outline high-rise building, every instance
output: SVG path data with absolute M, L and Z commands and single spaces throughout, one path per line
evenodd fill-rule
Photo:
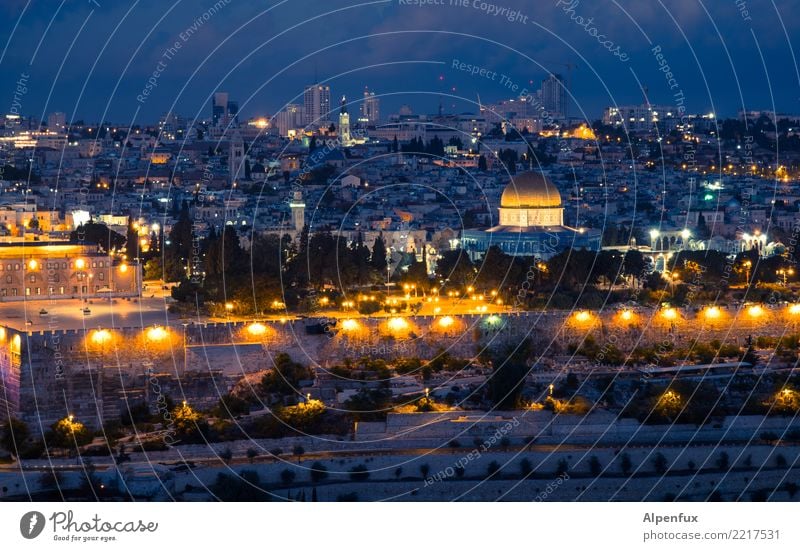
M 365 87 L 364 94 L 364 99 L 361 108 L 361 115 L 359 119 L 360 124 L 374 125 L 378 123 L 380 119 L 380 100 L 376 96 L 374 92 L 369 91 L 368 87 Z
M 552 117 L 558 119 L 565 118 L 567 111 L 567 101 L 566 84 L 560 74 L 552 74 L 542 81 L 541 90 L 541 100 L 543 109 Z
M 212 98 L 212 125 L 225 127 L 230 126 L 238 126 L 238 102 L 230 100 L 228 92 L 215 92 Z
M 294 104 L 289 104 L 276 115 L 276 126 L 281 137 L 288 137 L 291 131 L 304 127 L 303 115 L 303 111 L 300 105 Z
M 229 96 L 227 92 L 215 92 L 212 98 L 212 125 L 217 126 L 228 117 L 228 104 Z
M 312 126 L 316 127 L 325 126 L 330 122 L 330 111 L 331 107 L 330 100 L 330 85 L 314 84 L 306 87 L 304 93 L 304 124 L 307 126 Z
M 56 112 L 48 114 L 47 125 L 49 130 L 53 132 L 64 132 L 66 129 L 66 114 L 62 112 Z

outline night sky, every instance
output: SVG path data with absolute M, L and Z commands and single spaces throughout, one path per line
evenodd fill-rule
M 596 120 L 606 105 L 640 103 L 645 85 L 652 103 L 675 105 L 674 93 L 682 90 L 688 111 L 733 116 L 742 108 L 799 113 L 800 75 L 791 40 L 800 41 L 800 0 L 725 0 L 569 1 L 495 0 L 487 1 L 435 0 L 445 5 L 413 6 L 413 1 L 305 0 L 143 0 L 139 1 L 103 0 L 4 0 L 0 3 L 1 69 L 6 113 L 16 98 L 21 114 L 39 116 L 62 110 L 73 120 L 149 123 L 168 110 L 190 117 L 209 117 L 210 94 L 223 89 L 240 102 L 240 112 L 245 116 L 274 112 L 288 102 L 302 103 L 302 88 L 316 79 L 329 82 L 336 102 L 343 93 L 356 100 L 366 84 L 381 96 L 384 117 L 407 103 L 417 112 L 434 112 L 443 96 L 445 109 L 453 113 L 474 110 L 478 94 L 484 103 L 515 95 L 501 84 L 503 74 L 516 85 L 536 89 L 549 71 L 567 74 L 565 63 L 575 64 L 571 79 L 575 101 L 570 114 Z M 485 69 L 486 76 L 473 76 L 452 68 L 453 59 Z M 652 51 L 659 45 L 674 78 L 671 84 Z M 155 71 L 156 85 L 144 101 L 137 100 Z M 25 75 L 23 94 L 15 83 Z M 169 54 L 167 49 L 178 41 L 180 48 Z

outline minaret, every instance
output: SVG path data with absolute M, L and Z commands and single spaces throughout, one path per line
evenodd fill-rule
M 339 122 L 339 132 L 340 142 L 343 147 L 351 147 L 353 144 L 350 129 L 350 119 L 346 104 L 346 97 L 342 96 L 340 107 Z
M 298 235 L 301 233 L 305 224 L 305 204 L 303 198 L 302 191 L 294 191 L 293 197 L 289 204 L 291 211 L 293 226 Z

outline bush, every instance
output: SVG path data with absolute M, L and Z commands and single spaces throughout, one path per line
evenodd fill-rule
M 328 469 L 321 462 L 317 461 L 311 465 L 310 477 L 312 482 L 317 483 L 327 478 L 328 476 Z
M 296 473 L 290 469 L 284 469 L 280 474 L 281 482 L 285 485 L 289 485 L 293 482 L 296 477 Z
M 362 464 L 353 467 L 350 471 L 350 479 L 354 481 L 365 481 L 369 478 L 370 474 L 366 466 Z
M 589 460 L 589 467 L 590 473 L 594 476 L 599 476 L 602 471 L 602 465 L 600 461 L 596 456 L 592 456 Z

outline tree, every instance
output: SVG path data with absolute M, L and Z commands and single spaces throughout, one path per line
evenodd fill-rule
M 0 431 L 0 446 L 14 456 L 18 455 L 28 437 L 30 432 L 26 423 L 14 417 L 10 417 Z
M 117 250 L 121 249 L 126 242 L 126 238 L 108 228 L 105 224 L 90 222 L 80 225 L 77 229 L 71 232 L 70 239 L 74 241 L 81 241 L 98 245 L 106 251 Z
M 318 483 L 328 478 L 328 471 L 327 467 L 319 461 L 315 461 L 311 466 L 310 473 L 310 478 L 313 483 Z
M 171 414 L 173 423 L 173 428 L 176 434 L 176 438 L 188 441 L 196 441 L 201 439 L 202 434 L 207 431 L 207 422 L 201 418 L 201 415 L 192 408 L 184 401 L 181 405 L 172 410 Z
M 421 475 L 423 479 L 426 479 L 428 475 L 430 470 L 430 466 L 427 464 L 423 464 L 419 467 Z
M 475 282 L 476 274 L 476 270 L 466 251 L 462 249 L 458 249 L 444 252 L 437 261 L 436 272 L 438 278 L 444 280 L 448 280 L 453 284 L 464 286 L 471 285 Z
M 487 161 L 485 156 L 481 155 L 479 158 L 478 163 L 478 170 L 482 172 L 484 172 L 488 170 Z
M 280 476 L 282 484 L 288 486 L 293 482 L 296 477 L 295 471 L 289 469 L 285 469 L 281 471 Z
M 629 475 L 632 469 L 632 462 L 629 454 L 623 453 L 621 457 L 620 464 L 620 469 L 625 476 Z
M 47 441 L 55 447 L 62 448 L 73 448 L 83 446 L 91 442 L 92 438 L 91 432 L 81 423 L 77 421 L 71 415 L 58 421 L 51 426 L 51 432 Z
M 387 258 L 385 241 L 381 232 L 375 240 L 372 250 L 370 261 L 371 266 L 381 274 L 387 269 Z
M 663 454 L 659 452 L 653 457 L 652 462 L 655 471 L 660 474 L 666 474 L 669 464 L 667 458 Z
M 138 258 L 140 249 L 138 232 L 134 225 L 135 223 L 132 217 L 129 217 L 128 221 L 127 230 L 125 241 L 125 248 L 127 257 L 132 260 Z
M 600 461 L 596 456 L 592 456 L 589 460 L 589 469 L 591 474 L 596 477 L 600 475 L 602 471 L 602 465 Z
M 270 495 L 260 488 L 260 478 L 257 472 L 250 470 L 243 470 L 238 476 L 226 473 L 219 473 L 215 483 L 209 488 L 213 496 L 224 502 L 257 502 L 270 501 Z
M 520 406 L 520 398 L 525 379 L 529 372 L 525 360 L 529 353 L 529 341 L 526 340 L 505 355 L 496 357 L 493 362 L 494 366 L 488 382 L 489 397 L 496 408 L 511 410 Z
M 366 466 L 361 463 L 350 470 L 350 479 L 354 481 L 365 481 L 370 477 L 370 473 Z

